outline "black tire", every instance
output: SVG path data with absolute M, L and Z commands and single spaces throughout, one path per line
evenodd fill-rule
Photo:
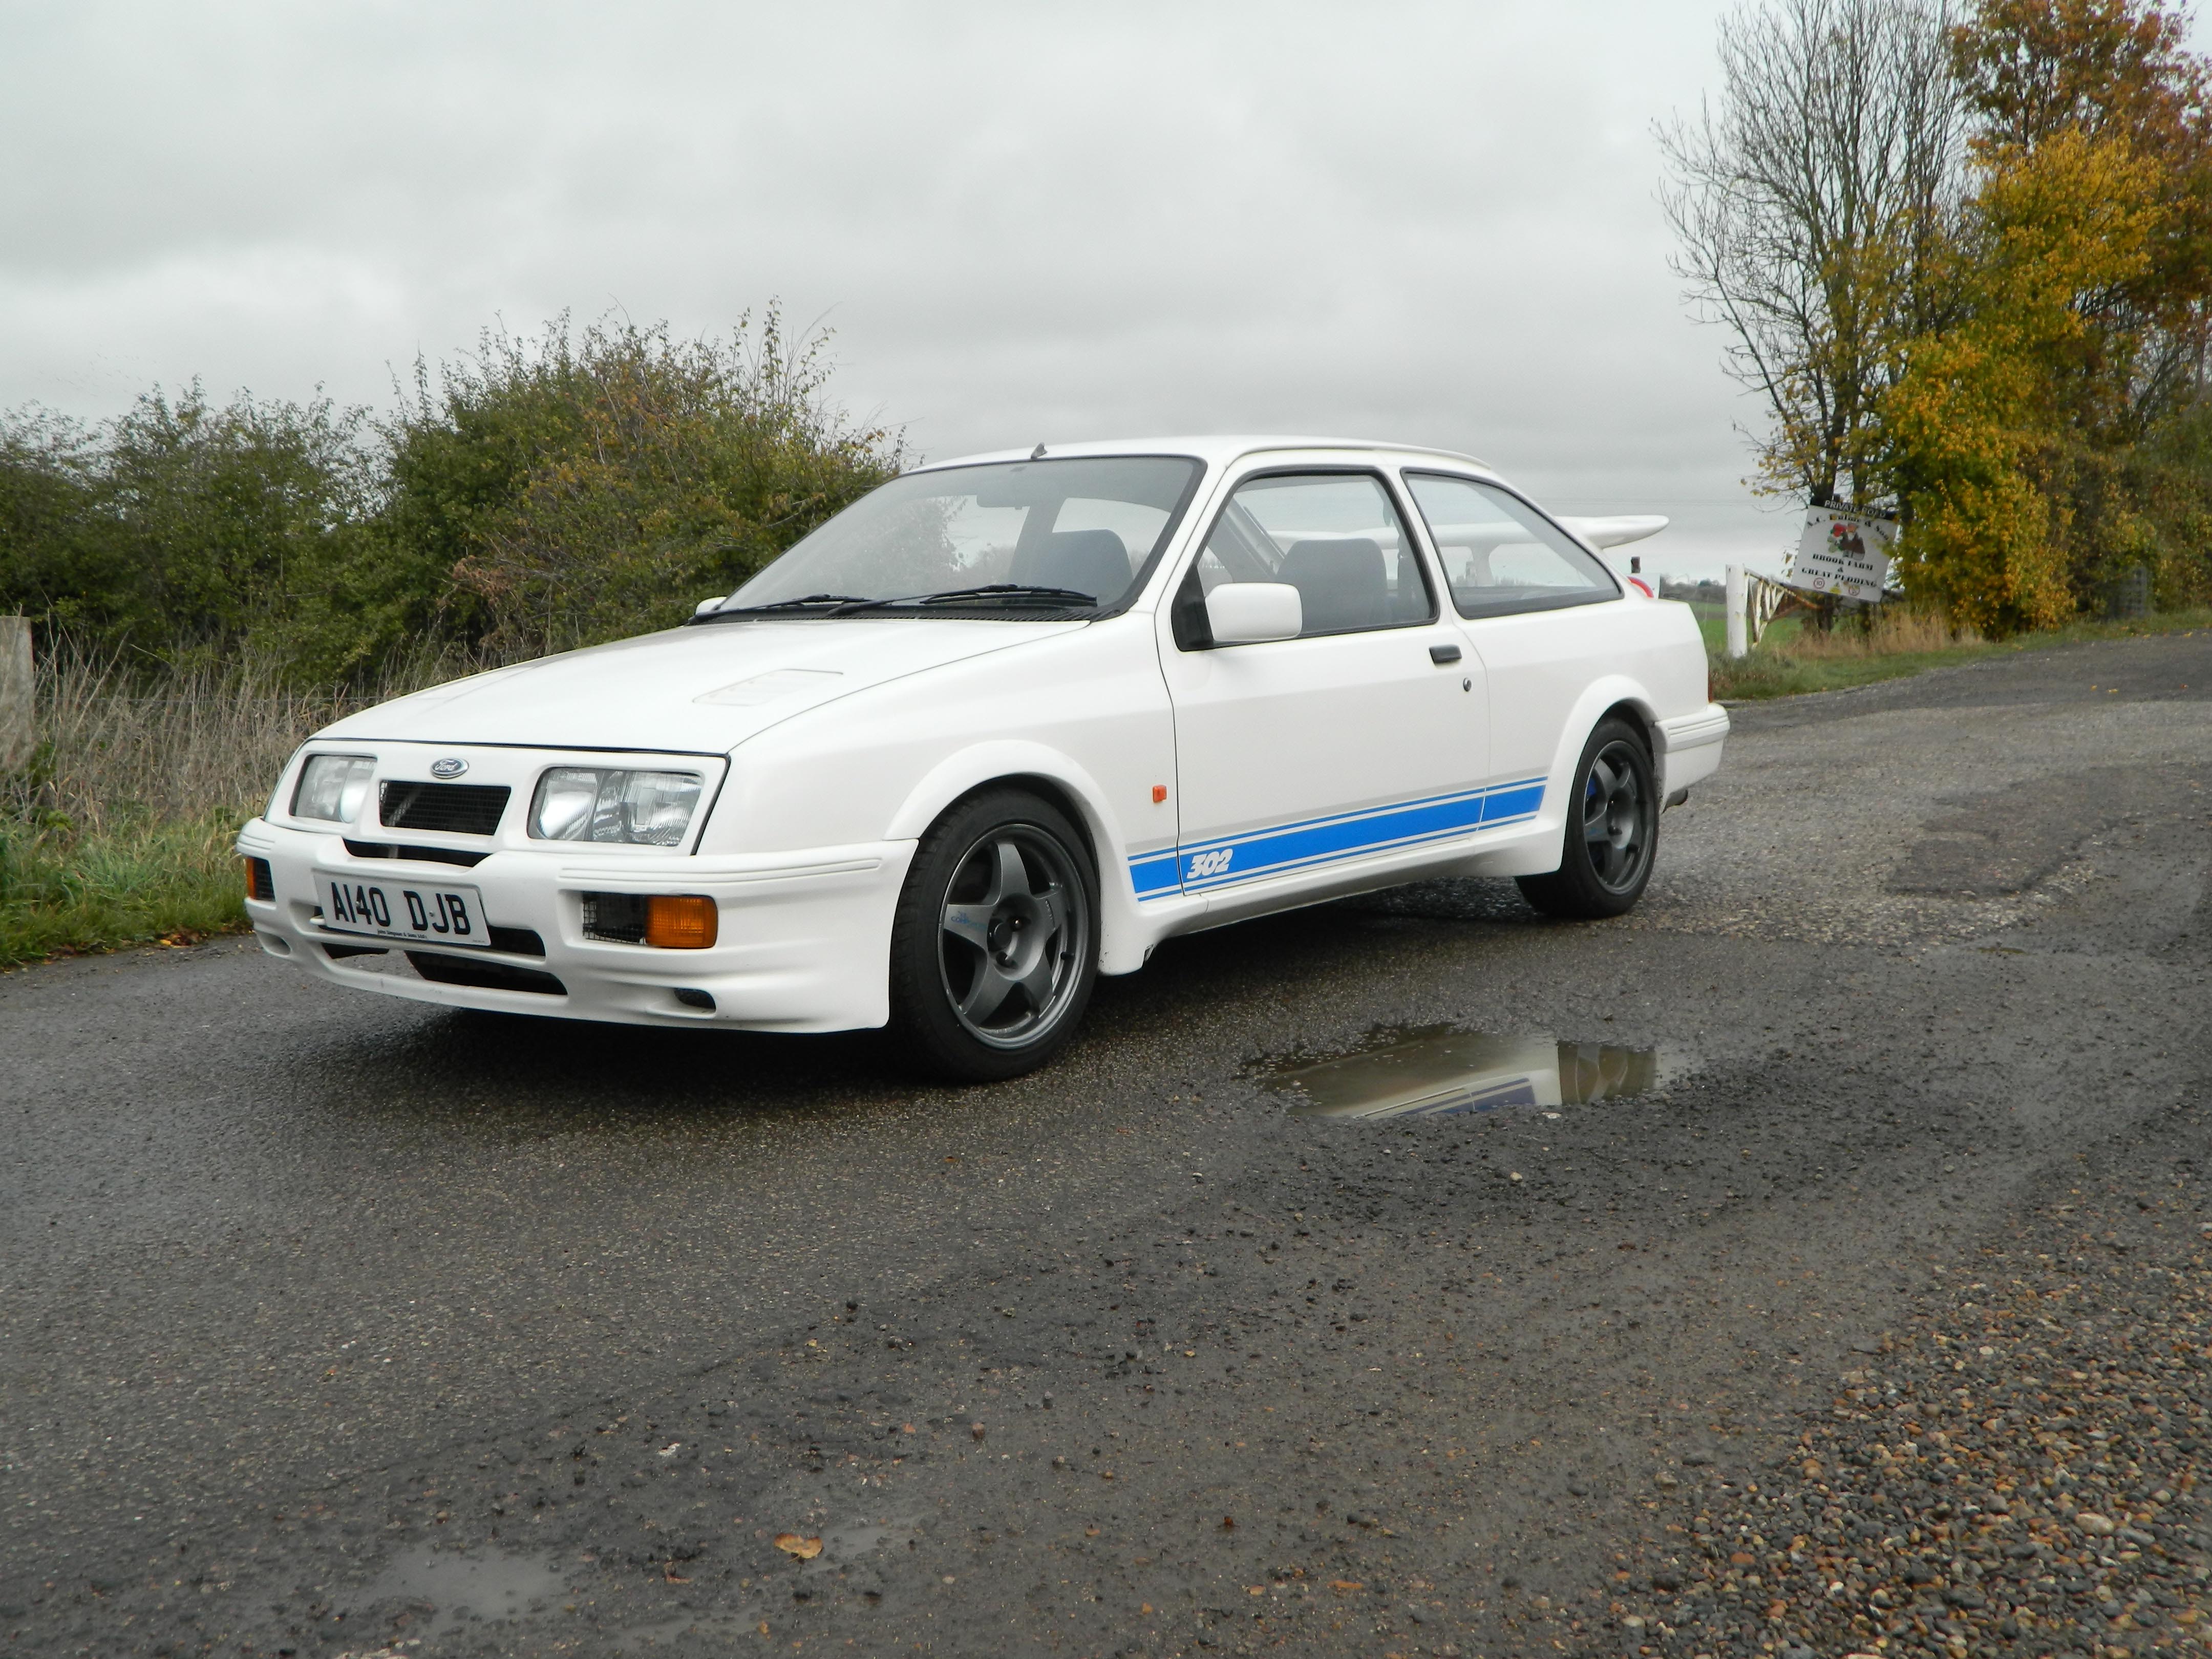
M 1586 743 L 1574 776 L 1559 869 L 1553 873 L 1516 878 L 1522 894 L 1537 909 L 1564 919 L 1598 919 L 1618 916 L 1632 908 L 1648 883 L 1657 850 L 1660 803 L 1650 753 L 1642 733 L 1627 721 L 1612 716 L 1600 722 Z
M 890 951 L 890 987 L 893 1028 L 928 1071 L 958 1081 L 987 1083 L 1020 1075 L 1045 1063 L 1070 1040 L 1091 994 L 1097 969 L 1097 882 L 1085 842 L 1064 813 L 1031 793 L 991 787 L 957 803 L 921 838 L 898 902 Z

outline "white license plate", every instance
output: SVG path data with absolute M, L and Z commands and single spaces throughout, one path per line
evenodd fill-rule
M 372 880 L 317 872 L 317 883 L 322 906 L 322 927 L 326 931 L 447 946 L 489 948 L 488 929 L 483 921 L 479 892 L 474 887 L 435 885 L 386 880 Z

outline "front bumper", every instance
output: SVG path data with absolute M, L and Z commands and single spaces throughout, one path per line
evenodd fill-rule
M 499 848 L 470 868 L 411 859 L 354 856 L 343 837 L 253 820 L 240 833 L 239 853 L 269 863 L 275 898 L 247 901 L 246 909 L 264 951 L 334 983 L 447 1006 L 642 1024 L 711 1024 L 757 1030 L 829 1031 L 882 1026 L 888 1020 L 888 951 L 896 902 L 916 843 L 891 842 L 769 854 L 594 858 L 588 847 Z M 526 929 L 544 949 L 434 951 L 428 978 L 409 960 L 409 950 L 323 928 L 315 872 L 349 873 L 364 880 L 466 884 L 481 890 L 486 921 L 510 945 Z M 708 950 L 672 950 L 586 939 L 581 896 L 585 892 L 703 894 L 716 901 L 719 941 Z

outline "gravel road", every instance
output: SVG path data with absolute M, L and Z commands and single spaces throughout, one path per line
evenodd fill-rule
M 988 1091 L 917 1088 L 874 1039 L 720 1037 L 450 1015 L 313 985 L 236 942 L 52 965 L 0 981 L 0 1652 L 27 1655 L 953 1654 L 1753 1655 L 2132 1653 L 2203 1647 L 2211 1204 L 2212 637 L 2180 635 L 2021 653 L 1881 687 L 1741 710 L 1723 777 L 1666 819 L 1659 879 L 1636 915 L 1595 927 L 1543 921 L 1504 883 L 1435 883 L 1173 944 L 1139 976 L 1103 982 L 1085 1040 L 1049 1073 Z M 1322 1097 L 1457 1054 L 1565 1054 L 1560 1089 L 1468 1094 L 1490 1109 L 1446 1116 L 1328 1115 Z

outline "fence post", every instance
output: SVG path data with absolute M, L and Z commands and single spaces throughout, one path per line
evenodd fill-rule
M 1731 660 L 1741 659 L 1748 654 L 1747 587 L 1745 568 L 1731 563 L 1726 567 L 1726 636 L 1725 656 Z
M 33 656 L 30 621 L 23 616 L 0 616 L 0 772 L 11 771 L 27 763 L 34 746 Z

